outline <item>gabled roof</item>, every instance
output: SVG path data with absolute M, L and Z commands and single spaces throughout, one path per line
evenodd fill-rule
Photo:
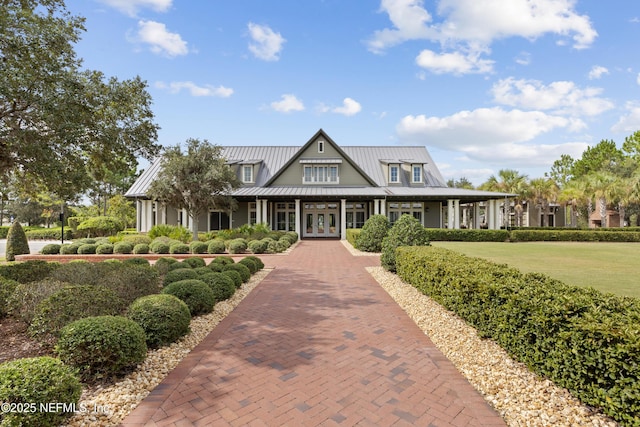
M 306 144 L 299 149 L 297 153 L 292 156 L 287 163 L 280 168 L 264 185 L 268 186 L 274 182 L 288 167 L 299 160 L 301 156 L 307 149 L 310 146 L 321 137 L 335 149 L 340 155 L 342 157 L 363 176 L 363 178 L 373 186 L 379 186 L 376 182 L 370 178 L 368 174 L 355 162 L 351 158 L 346 152 L 345 152 L 320 128 L 309 140 Z

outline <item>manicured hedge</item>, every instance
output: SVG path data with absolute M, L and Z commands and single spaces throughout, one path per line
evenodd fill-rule
M 476 328 L 481 336 L 493 339 L 516 359 L 524 363 L 533 371 L 568 389 L 585 404 L 601 408 L 603 412 L 625 425 L 640 425 L 640 329 L 640 300 L 601 293 L 593 289 L 570 286 L 540 274 L 524 274 L 508 266 L 495 264 L 483 259 L 468 257 L 442 248 L 430 247 L 400 247 L 396 253 L 397 273 L 401 278 L 461 317 Z
M 479 242 L 504 242 L 509 240 L 510 236 L 509 231 L 505 230 L 472 229 L 448 229 L 426 228 L 427 234 L 430 241 L 456 241 Z
M 640 232 L 636 231 L 619 231 L 615 229 L 609 229 L 606 231 L 585 230 L 565 229 L 543 230 L 532 230 L 520 229 L 510 231 L 510 240 L 515 242 L 538 241 L 588 241 L 611 242 L 640 242 Z

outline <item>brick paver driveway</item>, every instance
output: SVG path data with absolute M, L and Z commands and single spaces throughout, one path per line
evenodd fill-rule
M 289 255 L 268 260 L 277 267 L 178 366 L 122 423 L 126 426 L 148 425 L 249 426 L 396 426 L 504 426 L 504 422 L 391 298 L 366 271 L 365 267 L 379 264 L 378 257 L 354 257 L 337 241 L 302 241 Z

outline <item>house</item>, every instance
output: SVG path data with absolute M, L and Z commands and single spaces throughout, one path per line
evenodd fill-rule
M 500 205 L 510 194 L 453 188 L 449 188 L 425 147 L 393 146 L 340 146 L 321 129 L 302 146 L 223 146 L 223 154 L 229 165 L 234 168 L 243 185 L 231 193 L 238 203 L 237 211 L 229 212 L 211 210 L 205 218 L 199 218 L 200 231 L 228 229 L 247 224 L 265 223 L 275 230 L 295 231 L 303 238 L 346 238 L 346 228 L 361 228 L 366 220 L 374 214 L 384 214 L 394 223 L 402 214 L 411 214 L 426 227 L 460 228 L 461 224 L 469 228 L 500 228 L 503 224 Z M 194 222 L 189 219 L 184 211 L 150 200 L 146 192 L 161 167 L 161 159 L 156 159 L 131 187 L 125 196 L 136 200 L 138 232 L 146 232 L 155 224 L 180 224 L 190 228 Z M 472 208 L 460 209 L 461 203 Z

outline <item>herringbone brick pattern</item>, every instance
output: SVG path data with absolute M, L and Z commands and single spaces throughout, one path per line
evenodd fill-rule
M 379 264 L 378 257 L 354 257 L 337 241 L 304 241 L 288 256 L 268 259 L 276 267 L 204 341 L 124 420 L 123 425 L 227 426 L 505 426 L 504 422 L 422 332 L 366 271 L 364 267 Z

